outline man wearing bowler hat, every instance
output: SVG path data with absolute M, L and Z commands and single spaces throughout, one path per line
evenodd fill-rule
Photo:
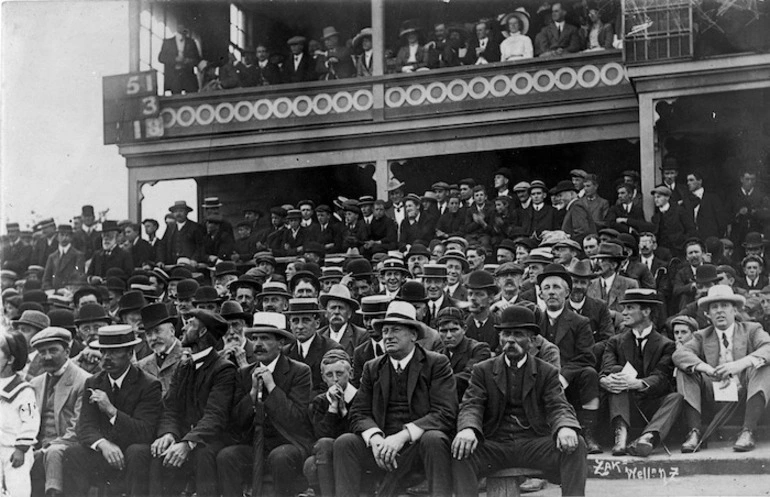
M 142 359 L 152 354 L 152 350 L 147 343 L 145 337 L 145 330 L 140 310 L 148 304 L 141 291 L 137 290 L 132 290 L 124 294 L 119 301 L 117 315 L 117 321 L 131 326 L 136 336 L 141 341 L 134 349 L 137 360 Z
M 174 222 L 169 227 L 164 235 L 162 244 L 163 254 L 158 254 L 160 261 L 168 265 L 176 264 L 177 259 L 184 257 L 200 262 L 205 260 L 205 246 L 204 239 L 206 231 L 201 225 L 188 219 L 188 215 L 193 209 L 188 206 L 185 201 L 177 201 L 168 209 L 174 218 Z
M 683 396 L 675 391 L 673 383 L 673 362 L 671 357 L 676 347 L 674 342 L 659 333 L 654 325 L 654 313 L 663 306 L 655 291 L 650 289 L 629 289 L 620 302 L 625 331 L 610 338 L 606 344 L 600 376 L 600 385 L 608 394 L 610 417 L 614 430 L 615 444 L 611 453 L 616 456 L 629 454 L 646 458 L 658 444 L 664 441 L 681 412 Z M 643 426 L 641 437 L 627 445 L 628 429 L 639 424 Z
M 766 409 L 770 393 L 770 369 L 766 366 L 770 358 L 770 336 L 757 322 L 736 322 L 736 316 L 745 304 L 744 297 L 734 294 L 731 288 L 725 285 L 716 285 L 709 289 L 708 294 L 698 300 L 698 305 L 702 308 L 713 324 L 694 333 L 692 338 L 673 353 L 673 362 L 680 371 L 677 375 L 677 390 L 685 398 L 684 415 L 689 433 L 681 452 L 695 452 L 702 441 L 701 420 L 704 406 L 714 406 L 714 386 L 726 388 L 728 383 L 736 384 L 739 402 L 745 405 L 743 427 L 733 447 L 735 451 L 744 452 L 753 450 L 756 444 L 754 434 L 759 420 Z
M 197 494 L 202 497 L 218 496 L 216 468 L 216 455 L 223 445 L 222 441 L 235 386 L 236 367 L 217 353 L 215 347 L 227 331 L 227 323 L 221 316 L 205 310 L 195 309 L 190 312 L 191 319 L 185 324 L 182 345 L 190 348 L 191 356 L 178 365 L 164 400 L 164 411 L 157 428 L 157 438 L 151 445 L 152 461 L 150 467 L 150 494 L 154 496 L 178 495 L 184 488 L 186 480 L 191 474 L 195 476 Z
M 329 325 L 319 330 L 320 335 L 329 338 L 340 344 L 347 354 L 352 358 L 355 348 L 367 340 L 367 331 L 351 322 L 355 312 L 359 307 L 359 303 L 351 297 L 350 291 L 346 285 L 337 284 L 332 286 L 329 292 L 319 296 L 320 307 L 325 310 Z
M 464 312 L 455 307 L 446 307 L 440 311 L 435 319 L 437 329 L 445 348 L 445 353 L 449 358 L 456 382 L 458 401 L 462 399 L 470 378 L 471 372 L 475 364 L 490 358 L 491 354 L 488 343 L 480 342 L 466 336 L 467 323 Z
M 90 374 L 96 374 L 101 372 L 101 354 L 98 349 L 91 348 L 89 344 L 97 340 L 99 329 L 112 323 L 112 319 L 107 313 L 103 305 L 96 303 L 89 302 L 80 307 L 77 311 L 74 321 L 76 328 L 76 336 L 72 343 L 79 342 L 81 350 L 73 359 L 76 364 Z
M 252 495 L 261 495 L 263 471 L 272 474 L 276 497 L 293 496 L 305 487 L 302 476 L 303 463 L 308 454 L 314 438 L 308 416 L 308 406 L 311 401 L 311 371 L 305 363 L 288 358 L 281 348 L 294 340 L 294 336 L 285 330 L 287 320 L 281 314 L 269 312 L 257 313 L 255 325 L 246 329 L 245 334 L 253 344 L 257 362 L 238 371 L 233 404 L 230 414 L 230 427 L 237 444 L 222 449 L 217 456 L 217 467 L 222 494 L 226 497 L 241 497 L 244 482 L 252 483 Z
M 108 220 L 102 223 L 101 242 L 101 247 L 96 248 L 86 275 L 91 276 L 98 276 L 106 279 L 108 270 L 112 268 L 119 268 L 127 275 L 131 274 L 134 268 L 131 254 L 117 245 L 117 240 L 118 234 L 121 230 L 117 222 Z
M 537 277 L 540 295 L 546 307 L 540 318 L 540 328 L 545 339 L 559 347 L 561 364 L 560 380 L 571 403 L 575 406 L 589 453 L 600 453 L 601 449 L 593 437 L 597 426 L 597 415 L 599 406 L 598 375 L 595 368 L 596 360 L 593 353 L 594 341 L 589 319 L 579 315 L 569 309 L 566 303 L 572 288 L 572 280 L 570 275 L 560 264 L 549 264 Z
M 596 361 L 595 367 L 598 372 L 601 368 L 602 360 L 606 340 L 615 334 L 615 327 L 608 307 L 605 301 L 588 296 L 587 293 L 590 283 L 598 276 L 591 271 L 591 263 L 585 259 L 577 262 L 572 269 L 566 269 L 572 278 L 572 289 L 569 296 L 568 305 L 569 309 L 580 315 L 589 318 L 595 344 L 593 350 Z
M 160 382 L 131 364 L 133 349 L 140 342 L 129 325 L 110 325 L 99 329 L 98 340 L 88 345 L 102 352 L 102 372 L 87 379 L 85 383 L 81 409 L 76 431 L 79 444 L 67 447 L 64 459 L 65 495 L 86 495 L 92 485 L 124 483 L 122 490 L 129 495 L 147 495 L 151 443 L 162 409 L 162 395 Z
M 57 290 L 66 286 L 68 281 L 77 273 L 85 273 L 85 261 L 83 253 L 72 246 L 72 239 L 73 231 L 70 225 L 62 224 L 57 227 L 58 235 L 57 234 L 58 245 L 57 250 L 49 255 L 46 262 L 42 285 L 44 290 Z
M 452 444 L 452 475 L 456 495 L 478 495 L 478 479 L 505 467 L 526 466 L 544 470 L 549 479 L 562 482 L 562 495 L 585 495 L 586 467 L 586 444 L 579 434 L 581 427 L 561 387 L 558 369 L 538 359 L 529 352 L 532 347 L 532 339 L 539 332 L 534 313 L 526 308 L 515 305 L 503 310 L 500 324 L 496 325 L 503 353 L 499 356 L 476 365 L 471 374 L 469 386 L 464 395 L 457 421 L 457 433 Z
M 446 356 L 425 350 L 415 343 L 422 337 L 424 327 L 416 319 L 416 311 L 410 303 L 397 301 L 390 304 L 384 319 L 375 320 L 372 324 L 382 335 L 386 355 L 365 363 L 359 390 L 350 409 L 351 433 L 346 433 L 336 439 L 334 446 L 334 466 L 336 495 L 346 497 L 359 495 L 363 469 L 381 470 L 386 473 L 377 493 L 381 496 L 397 495 L 408 473 L 421 463 L 426 473 L 430 495 L 448 496 L 452 494 L 452 485 L 449 477 L 451 468 L 448 433 L 452 430 L 457 410 L 456 386 L 449 361 Z
M 370 360 L 384 355 L 384 347 L 380 330 L 374 328 L 372 324 L 375 319 L 383 319 L 386 313 L 389 303 L 393 300 L 389 297 L 384 295 L 374 295 L 362 297 L 360 308 L 356 311 L 362 318 L 364 326 L 367 331 L 367 340 L 354 350 L 353 361 L 353 371 L 351 382 L 357 389 L 360 385 L 360 381 L 363 371 L 364 364 Z
M 29 266 L 32 255 L 32 247 L 21 240 L 21 233 L 19 223 L 12 222 L 6 224 L 6 231 L 9 238 L 9 244 L 8 248 L 2 251 L 2 260 L 3 258 L 2 268 L 14 271 L 19 275 L 23 274 Z
M 63 460 L 65 450 L 68 446 L 78 443 L 75 429 L 81 409 L 84 387 L 88 374 L 68 358 L 72 341 L 71 333 L 65 329 L 56 327 L 49 327 L 36 334 L 32 339 L 31 344 L 42 358 L 42 368 L 44 373 L 32 379 L 30 383 L 34 389 L 41 419 L 40 429 L 34 453 L 35 462 L 31 470 L 33 495 L 38 496 L 52 496 L 63 495 L 64 487 Z
M 254 355 L 253 344 L 245 338 L 245 329 L 252 325 L 253 315 L 245 312 L 238 302 L 230 300 L 223 303 L 220 314 L 228 323 L 228 329 L 223 338 L 224 347 L 221 352 L 222 356 L 240 368 L 254 363 L 256 359 Z
M 303 363 L 310 366 L 314 396 L 325 391 L 325 384 L 322 379 L 320 368 L 321 359 L 328 350 L 342 348 L 339 343 L 326 336 L 321 335 L 318 331 L 321 317 L 323 313 L 316 298 L 295 298 L 289 300 L 289 308 L 285 313 L 290 329 L 296 340 L 286 346 L 283 352 L 289 358 Z
M 470 273 L 466 286 L 468 290 L 469 314 L 467 321 L 467 336 L 481 342 L 488 343 L 491 351 L 496 352 L 498 347 L 498 336 L 494 327 L 498 322 L 499 316 L 491 311 L 492 300 L 499 291 L 493 275 L 485 271 L 478 270 Z
M 708 327 L 711 323 L 703 308 L 698 305 L 698 299 L 707 295 L 710 288 L 721 282 L 717 266 L 710 264 L 702 264 L 696 268 L 694 281 L 696 286 L 695 301 L 689 303 L 682 308 L 676 316 L 689 316 L 697 321 L 700 329 Z
M 181 361 L 183 352 L 181 342 L 175 337 L 175 324 L 178 316 L 171 315 L 166 305 L 162 303 L 154 303 L 141 308 L 141 316 L 145 331 L 145 336 L 152 353 L 137 362 L 137 367 L 160 380 L 164 397 L 167 393 L 178 365 Z

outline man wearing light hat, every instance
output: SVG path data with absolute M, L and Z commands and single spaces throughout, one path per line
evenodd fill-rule
M 177 316 L 171 315 L 166 305 L 162 303 L 154 303 L 141 308 L 141 316 L 145 331 L 145 338 L 153 353 L 138 361 L 137 367 L 161 381 L 163 395 L 165 396 L 170 388 L 171 382 L 178 365 L 182 359 L 182 345 L 175 335 L 175 325 L 177 321 Z
M 615 444 L 611 453 L 616 456 L 628 454 L 643 457 L 649 456 L 655 446 L 664 441 L 679 416 L 683 402 L 682 395 L 675 392 L 672 380 L 673 366 L 671 356 L 676 348 L 675 343 L 658 332 L 654 324 L 655 314 L 663 305 L 654 289 L 628 289 L 621 302 L 624 331 L 607 339 L 599 385 L 608 392 L 610 415 L 614 430 Z M 644 424 L 641 437 L 627 445 L 628 429 L 639 424 Z M 637 408 L 645 417 L 638 415 Z
M 79 444 L 67 447 L 64 458 L 65 492 L 69 495 L 87 495 L 91 486 L 124 482 L 123 490 L 129 495 L 147 495 L 150 458 L 149 448 L 163 407 L 160 382 L 131 364 L 134 346 L 141 342 L 129 325 L 110 325 L 99 329 L 98 340 L 88 345 L 102 352 L 102 372 L 87 379 L 85 383 L 81 409 L 76 430 Z
M 701 425 L 703 404 L 713 404 L 713 385 L 729 383 L 738 383 L 741 387 L 740 402 L 743 403 L 745 391 L 745 413 L 742 431 L 733 447 L 735 451 L 743 452 L 753 450 L 755 446 L 754 432 L 770 398 L 770 369 L 766 366 L 770 359 L 770 337 L 760 324 L 752 322 L 737 322 L 735 317 L 745 303 L 744 297 L 734 294 L 731 288 L 725 285 L 717 285 L 710 288 L 707 295 L 698 299 L 698 304 L 714 324 L 694 333 L 692 338 L 673 353 L 673 360 L 680 372 L 677 376 L 677 391 L 683 395 L 685 400 L 684 415 L 690 433 L 682 447 L 682 452 L 695 452 L 702 442 Z
M 332 286 L 329 292 L 319 297 L 320 305 L 325 311 L 329 324 L 318 331 L 320 335 L 331 339 L 341 345 L 347 354 L 352 358 L 355 348 L 367 340 L 368 336 L 367 331 L 351 322 L 354 313 L 359 307 L 359 303 L 351 297 L 350 291 L 345 285 L 337 284 Z
M 524 465 L 544 470 L 549 479 L 562 482 L 562 495 L 585 495 L 586 467 L 586 443 L 579 434 L 581 426 L 561 387 L 558 369 L 538 359 L 529 352 L 532 347 L 532 339 L 539 332 L 534 313 L 528 309 L 514 305 L 503 310 L 500 324 L 496 325 L 503 352 L 500 356 L 480 363 L 473 369 L 457 421 L 457 433 L 452 444 L 452 477 L 456 496 L 478 495 L 478 479 L 503 468 Z
M 241 497 L 245 474 L 251 474 L 252 495 L 261 495 L 263 471 L 266 465 L 272 475 L 276 496 L 295 495 L 304 488 L 301 476 L 303 463 L 309 452 L 314 438 L 308 416 L 308 406 L 312 399 L 311 392 L 312 384 L 310 368 L 306 364 L 291 359 L 281 350 L 284 345 L 292 342 L 294 337 L 285 330 L 287 320 L 281 314 L 269 312 L 256 313 L 254 326 L 245 329 L 245 335 L 253 345 L 257 362 L 238 371 L 232 407 L 230 411 L 230 429 L 237 443 L 221 450 L 217 456 L 216 463 L 222 494 L 226 497 Z M 260 457 L 255 459 L 255 447 L 261 447 Z
M 350 49 L 344 43 L 340 44 L 340 35 L 333 26 L 324 27 L 322 38 L 326 51 L 317 58 L 315 69 L 321 80 L 333 80 L 349 78 L 356 75 L 356 69 Z
M 41 358 L 44 373 L 34 378 L 30 382 L 35 391 L 37 404 L 40 412 L 41 422 L 35 453 L 35 461 L 31 472 L 33 495 L 40 496 L 44 495 L 51 496 L 62 495 L 64 491 L 63 458 L 67 446 L 78 443 L 75 429 L 81 408 L 85 382 L 89 374 L 77 366 L 69 357 L 72 338 L 71 333 L 64 328 L 48 327 L 36 334 L 31 340 L 31 344 Z
M 384 319 L 372 321 L 373 327 L 382 333 L 386 355 L 365 363 L 361 384 L 350 411 L 351 432 L 338 437 L 334 445 L 334 466 L 336 495 L 342 497 L 359 496 L 361 488 L 361 476 L 366 469 L 387 471 L 376 493 L 381 496 L 397 496 L 407 474 L 421 463 L 426 473 L 430 495 L 452 496 L 451 465 L 448 433 L 452 430 L 457 410 L 456 386 L 449 361 L 446 356 L 427 351 L 416 344 L 423 334 L 423 325 L 417 321 L 415 307 L 406 302 L 398 301 L 390 303 Z
M 150 467 L 150 496 L 178 495 L 183 489 L 191 472 L 195 477 L 197 494 L 202 496 L 218 496 L 216 466 L 216 455 L 223 446 L 223 438 L 228 416 L 227 410 L 232 401 L 236 378 L 236 367 L 221 356 L 214 348 L 227 331 L 227 321 L 219 315 L 206 310 L 196 309 L 189 312 L 191 319 L 185 324 L 182 345 L 190 348 L 191 358 L 178 365 L 164 402 L 164 411 L 156 431 L 158 437 L 151 445 L 152 461 Z

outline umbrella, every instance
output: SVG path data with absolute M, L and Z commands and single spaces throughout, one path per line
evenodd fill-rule
M 731 417 L 737 408 L 739 403 L 737 402 L 728 402 L 717 412 L 710 423 L 704 431 L 701 439 L 694 451 L 698 451 L 703 443 L 719 428 Z

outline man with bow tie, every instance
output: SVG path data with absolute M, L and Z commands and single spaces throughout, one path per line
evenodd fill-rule
M 138 361 L 137 367 L 160 380 L 164 397 L 169 389 L 173 375 L 182 359 L 183 352 L 181 343 L 175 336 L 175 325 L 177 317 L 170 314 L 165 303 L 154 303 L 141 308 L 141 315 L 145 330 L 145 338 L 153 353 Z
M 400 227 L 401 223 L 406 218 L 406 213 L 403 200 L 404 200 L 406 184 L 394 178 L 388 181 L 387 189 L 390 206 L 386 210 L 386 215 L 395 221 L 396 225 Z

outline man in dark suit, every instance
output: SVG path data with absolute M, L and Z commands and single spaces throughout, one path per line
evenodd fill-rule
M 279 84 L 281 80 L 280 68 L 269 61 L 269 53 L 266 45 L 258 44 L 255 49 L 249 48 L 245 49 L 243 60 L 235 66 L 238 73 L 240 85 L 244 87 L 258 87 Z
M 49 255 L 57 251 L 58 245 L 56 225 L 53 219 L 49 218 L 40 222 L 38 225 L 42 235 L 33 245 L 30 264 L 45 267 Z
M 457 433 L 452 444 L 452 477 L 456 496 L 478 495 L 478 478 L 510 466 L 526 466 L 544 470 L 549 478 L 561 482 L 563 495 L 585 495 L 586 469 L 586 442 L 578 434 L 581 427 L 561 388 L 559 370 L 528 353 L 532 345 L 532 339 L 539 331 L 533 312 L 515 305 L 505 309 L 498 326 L 503 353 L 494 359 L 482 362 L 473 369 L 469 386 L 464 396 L 457 422 Z
M 591 258 L 597 261 L 599 272 L 596 279 L 590 283 L 587 292 L 587 296 L 606 302 L 610 310 L 616 312 L 620 311 L 619 301 L 627 289 L 639 287 L 638 281 L 619 275 L 620 264 L 626 259 L 620 244 L 608 242 L 600 244 L 598 253 Z
M 322 294 L 319 298 L 321 308 L 325 310 L 327 320 L 329 324 L 318 331 L 319 335 L 331 339 L 341 345 L 349 357 L 353 357 L 355 348 L 365 342 L 368 337 L 367 331 L 351 322 L 355 311 L 359 308 L 359 303 L 351 297 L 351 293 L 347 286 L 335 283 L 330 289 L 328 293 Z
M 133 347 L 141 341 L 128 325 L 113 325 L 100 328 L 98 334 L 98 342 L 90 345 L 102 352 L 102 372 L 85 380 L 82 404 L 76 430 L 80 444 L 67 447 L 64 458 L 65 492 L 69 495 L 87 495 L 92 484 L 117 483 L 124 482 L 123 491 L 129 495 L 147 495 L 150 460 L 150 447 L 162 409 L 161 387 L 160 382 L 132 365 Z
M 574 53 L 582 50 L 582 44 L 578 29 L 565 21 L 567 13 L 561 2 L 556 2 L 551 5 L 551 14 L 553 22 L 545 26 L 535 38 L 536 51 L 540 57 L 556 56 L 568 53 Z
M 341 205 L 344 215 L 344 222 L 341 235 L 342 243 L 342 249 L 345 250 L 352 248 L 362 249 L 369 236 L 369 231 L 366 223 L 363 221 L 361 208 L 355 203 L 349 201 Z
M 547 190 L 544 181 L 536 180 L 531 182 L 530 195 L 532 200 L 531 209 L 531 223 L 528 228 L 528 232 L 533 233 L 539 236 L 544 231 L 556 229 L 555 218 L 555 210 L 552 205 L 545 202 Z
M 140 237 L 140 227 L 138 223 L 130 223 L 122 229 L 127 240 L 131 245 L 131 255 L 134 266 L 138 268 L 146 266 L 153 266 L 156 259 L 156 249 L 148 242 Z
M 751 232 L 762 231 L 763 222 L 760 218 L 764 200 L 767 196 L 757 185 L 757 175 L 755 171 L 748 169 L 742 169 L 740 177 L 740 187 L 733 191 L 730 200 L 730 211 L 731 217 L 730 222 L 732 226 L 731 233 L 731 239 L 737 243 L 743 242 L 747 234 Z
M 311 371 L 306 364 L 291 359 L 282 352 L 282 346 L 293 339 L 292 335 L 279 327 L 260 325 L 246 330 L 247 339 L 253 342 L 257 362 L 238 371 L 233 404 L 230 416 L 230 431 L 236 443 L 221 450 L 217 456 L 217 468 L 222 494 L 226 497 L 242 496 L 244 481 L 252 483 L 252 495 L 261 495 L 263 471 L 266 466 L 272 475 L 275 493 L 279 497 L 296 495 L 303 487 L 301 474 L 304 460 L 308 456 L 313 440 L 313 433 L 308 417 L 308 406 L 311 401 Z
M 342 349 L 341 345 L 330 338 L 323 336 L 318 333 L 322 311 L 317 300 L 313 298 L 298 298 L 289 300 L 289 308 L 285 313 L 292 332 L 296 339 L 293 343 L 286 345 L 283 352 L 288 358 L 308 365 L 311 371 L 312 385 L 312 397 L 326 390 L 325 385 L 321 377 L 320 364 L 323 356 L 329 349 Z
M 407 302 L 398 301 L 390 303 L 385 319 L 374 321 L 373 326 L 382 333 L 386 355 L 366 363 L 359 389 L 350 411 L 351 433 L 343 434 L 334 443 L 334 464 L 336 495 L 343 497 L 359 496 L 363 469 L 380 469 L 387 472 L 376 494 L 387 497 L 397 495 L 410 471 L 421 465 L 427 476 L 429 493 L 433 495 L 452 495 L 452 486 L 450 478 L 451 465 L 448 433 L 452 430 L 457 410 L 456 387 L 449 361 L 446 356 L 427 351 L 415 343 L 423 336 L 424 326 L 417 321 L 415 308 Z
M 328 26 L 323 29 L 323 33 L 322 40 L 327 50 L 317 58 L 315 69 L 321 80 L 333 80 L 349 78 L 356 76 L 356 69 L 351 50 L 344 43 L 340 44 L 340 36 L 334 27 Z
M 620 180 L 616 183 L 617 201 L 614 205 L 610 206 L 604 221 L 604 225 L 621 233 L 628 232 L 633 228 L 638 231 L 648 231 L 650 228 L 645 219 L 643 210 L 641 206 L 634 203 L 631 194 L 631 188 L 625 181 Z
M 368 235 L 367 240 L 364 244 L 365 255 L 371 255 L 374 248 L 390 251 L 396 249 L 398 244 L 398 227 L 394 221 L 386 215 L 386 203 L 382 200 L 376 200 L 373 205 L 373 216 L 371 221 L 368 226 Z
M 540 317 L 540 327 L 544 338 L 559 347 L 561 365 L 560 380 L 565 389 L 567 397 L 573 405 L 579 408 L 578 414 L 589 453 L 600 453 L 601 449 L 594 438 L 597 422 L 597 412 L 599 407 L 598 374 L 594 368 L 596 363 L 593 351 L 594 341 L 589 319 L 575 313 L 567 307 L 566 302 L 572 289 L 571 275 L 559 264 L 550 264 L 536 277 L 542 298 L 546 305 L 546 310 Z
M 672 194 L 671 190 L 664 186 L 658 186 L 651 191 L 656 208 L 651 220 L 652 231 L 657 237 L 659 246 L 670 250 L 674 255 L 682 256 L 684 241 L 696 235 L 696 228 L 691 215 L 684 207 L 670 201 Z
M 284 83 L 295 83 L 307 81 L 312 81 L 317 79 L 314 68 L 314 63 L 311 57 L 306 53 L 304 49 L 306 38 L 302 36 L 294 36 L 286 42 L 289 46 L 291 53 L 283 65 L 282 72 L 282 79 Z
M 480 21 L 475 25 L 476 39 L 470 42 L 465 56 L 463 60 L 463 65 L 481 65 L 500 61 L 501 56 L 500 49 L 500 45 L 493 39 L 488 21 Z
M 687 185 L 690 193 L 683 199 L 685 209 L 694 221 L 698 237 L 704 240 L 709 237 L 723 238 L 729 221 L 729 213 L 716 193 L 705 191 L 703 187 L 703 176 L 698 172 L 692 171 L 687 176 Z
M 315 208 L 316 217 L 318 222 L 313 222 L 307 230 L 306 240 L 321 243 L 329 254 L 342 250 L 342 233 L 341 224 L 332 222 L 332 210 L 328 205 L 322 204 Z
M 656 282 L 649 268 L 639 260 L 639 244 L 636 237 L 629 233 L 620 233 L 616 241 L 623 247 L 624 256 L 626 254 L 626 260 L 621 263 L 619 270 L 619 274 L 628 278 L 636 280 L 640 287 L 652 289 L 656 288 Z
M 363 323 L 368 335 L 368 339 L 354 350 L 353 361 L 353 371 L 351 382 L 356 388 L 360 388 L 360 382 L 363 371 L 364 364 L 370 360 L 383 356 L 385 352 L 381 334 L 379 329 L 375 329 L 372 324 L 375 319 L 380 319 L 384 318 L 389 304 L 392 299 L 384 295 L 365 296 L 361 300 L 361 308 L 357 311 L 362 317 Z
M 198 81 L 194 73 L 194 69 L 201 59 L 196 43 L 190 36 L 189 30 L 180 22 L 177 26 L 177 35 L 163 40 L 158 58 L 159 62 L 164 65 L 164 82 L 165 90 L 175 94 L 183 92 L 198 92 Z
M 581 244 L 583 239 L 587 235 L 596 233 L 596 225 L 592 216 L 585 204 L 579 201 L 580 199 L 573 183 L 567 179 L 559 182 L 550 192 L 552 196 L 559 196 L 564 206 L 565 215 L 561 225 L 561 230 L 565 232 L 572 239 Z
M 465 209 L 465 224 L 462 231 L 473 243 L 481 243 L 485 245 L 491 245 L 490 235 L 492 232 L 493 219 L 495 212 L 494 202 L 488 201 L 486 190 L 483 185 L 477 185 L 473 187 L 473 203 Z
M 677 158 L 670 154 L 663 158 L 663 163 L 660 168 L 663 178 L 663 182 L 661 185 L 666 187 L 672 192 L 671 199 L 672 203 L 681 205 L 683 203 L 683 199 L 688 195 L 688 191 L 687 187 L 677 180 L 679 173 L 679 166 Z
M 20 233 L 20 228 L 18 223 L 6 223 L 6 229 L 9 241 L 9 246 L 2 251 L 2 268 L 11 270 L 20 275 L 25 273 L 30 263 L 32 255 L 32 247 L 21 240 Z
M 436 319 L 441 310 L 450 307 L 457 307 L 457 302 L 446 294 L 447 268 L 444 264 L 434 264 L 428 263 L 423 266 L 421 276 L 425 294 L 427 300 L 425 303 L 426 309 L 424 322 L 430 326 L 436 328 Z
M 217 488 L 216 455 L 223 446 L 223 436 L 228 420 L 235 385 L 236 369 L 234 365 L 220 356 L 214 348 L 227 331 L 227 323 L 221 316 L 202 309 L 195 309 L 189 312 L 190 319 L 184 326 L 182 345 L 190 348 L 191 357 L 178 366 L 164 400 L 164 411 L 157 430 L 157 439 L 152 443 L 151 450 L 153 458 L 150 467 L 150 494 L 158 497 L 178 494 L 183 490 L 188 477 L 194 475 L 197 494 L 203 497 L 212 497 L 220 494 Z
M 185 201 L 176 201 L 169 209 L 176 222 L 171 224 L 164 235 L 163 242 L 164 251 L 162 260 L 165 264 L 172 265 L 176 264 L 177 258 L 186 257 L 199 262 L 205 261 L 204 238 L 205 231 L 201 225 L 188 219 L 188 215 L 193 209 L 188 206 Z
M 399 247 L 402 249 L 411 244 L 419 240 L 426 243 L 433 239 L 435 234 L 435 222 L 430 218 L 425 217 L 422 213 L 421 201 L 420 197 L 414 194 L 410 194 L 405 197 L 404 204 L 405 216 L 399 227 Z
M 479 342 L 466 336 L 466 321 L 463 311 L 455 307 L 446 307 L 439 312 L 436 321 L 436 326 L 445 347 L 445 353 L 449 358 L 454 375 L 457 388 L 458 400 L 461 400 L 467 388 L 474 365 L 492 357 L 489 346 L 486 342 Z
M 63 224 L 58 226 L 57 242 L 58 246 L 56 251 L 48 256 L 43 277 L 42 288 L 45 290 L 57 290 L 66 286 L 72 277 L 79 273 L 85 273 L 85 262 L 83 253 L 75 249 L 71 243 L 73 231 L 72 226 Z
M 654 289 L 632 289 L 627 291 L 621 301 L 623 322 L 626 330 L 608 340 L 604 354 L 600 377 L 600 386 L 608 392 L 610 419 L 614 429 L 615 443 L 611 453 L 616 456 L 628 454 L 636 456 L 647 457 L 657 445 L 665 439 L 681 412 L 683 400 L 682 395 L 674 391 L 672 354 L 676 348 L 674 342 L 660 334 L 655 328 L 653 312 L 662 305 Z M 628 431 L 632 426 L 643 424 L 642 436 L 627 445 Z
M 615 328 L 606 302 L 598 299 L 587 296 L 587 291 L 591 282 L 596 276 L 591 270 L 590 261 L 584 260 L 579 262 L 572 268 L 567 270 L 572 277 L 572 290 L 569 295 L 568 306 L 574 312 L 589 319 L 594 339 L 593 353 L 596 359 L 595 370 L 600 371 L 606 341 L 615 334 Z
M 671 294 L 671 283 L 672 275 L 669 274 L 668 263 L 656 254 L 658 247 L 657 242 L 657 238 L 652 232 L 641 232 L 639 238 L 639 262 L 647 267 L 652 275 L 655 282 L 655 288 L 664 303 L 663 314 L 668 315 L 667 307 Z
M 467 336 L 481 342 L 487 343 L 493 352 L 497 352 L 498 346 L 498 336 L 494 327 L 498 322 L 499 316 L 491 311 L 492 300 L 499 291 L 494 278 L 491 274 L 482 270 L 471 272 L 467 282 L 469 309 L 470 314 L 467 319 Z
M 703 242 L 695 237 L 686 241 L 684 248 L 686 257 L 686 261 L 679 270 L 674 277 L 673 283 L 672 306 L 671 311 L 676 312 L 682 309 L 690 303 L 696 300 L 696 294 L 698 291 L 698 283 L 696 280 L 696 274 L 700 266 L 704 265 L 705 246 Z M 716 275 L 715 269 L 712 275 Z M 703 281 L 700 283 L 707 283 Z
M 133 271 L 134 267 L 130 253 L 117 245 L 117 236 L 120 229 L 116 221 L 105 221 L 102 223 L 101 242 L 101 248 L 95 250 L 94 254 L 87 272 L 87 276 L 97 276 L 105 278 L 108 270 L 112 268 L 120 268 L 126 275 L 130 275 Z

